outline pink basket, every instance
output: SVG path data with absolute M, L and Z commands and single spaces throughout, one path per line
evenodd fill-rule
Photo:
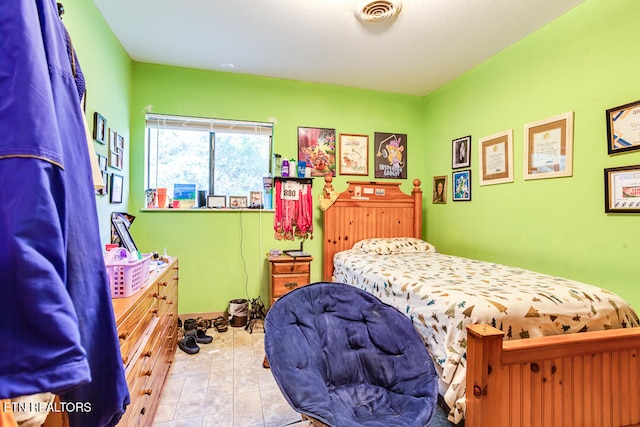
M 131 259 L 131 255 L 128 250 L 121 248 L 114 248 L 105 255 L 105 263 L 110 284 L 111 294 L 112 298 L 125 298 L 133 295 L 148 284 L 150 272 L 151 255 L 144 256 L 141 260 L 135 259 Z

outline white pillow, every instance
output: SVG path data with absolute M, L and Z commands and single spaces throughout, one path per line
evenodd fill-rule
M 393 238 L 374 238 L 366 239 L 356 242 L 352 249 L 362 251 L 363 253 L 385 255 L 404 253 L 423 252 L 437 252 L 436 248 L 431 244 L 421 239 L 410 237 L 395 237 Z

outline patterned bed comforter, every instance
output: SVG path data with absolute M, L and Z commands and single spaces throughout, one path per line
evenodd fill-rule
M 334 258 L 334 281 L 352 285 L 368 291 L 387 303 L 397 308 L 411 318 L 430 351 L 441 380 L 441 392 L 450 409 L 449 419 L 457 423 L 465 416 L 466 325 L 477 323 L 490 324 L 505 332 L 505 340 L 617 328 L 639 326 L 637 314 L 622 298 L 607 290 L 566 279 L 492 263 L 441 254 L 434 251 L 383 255 L 366 253 L 353 249 L 336 254 Z

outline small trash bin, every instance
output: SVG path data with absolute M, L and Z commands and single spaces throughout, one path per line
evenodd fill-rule
M 234 299 L 229 302 L 229 310 L 230 320 L 229 324 L 233 327 L 242 327 L 246 326 L 248 318 L 249 312 L 249 305 L 247 299 Z

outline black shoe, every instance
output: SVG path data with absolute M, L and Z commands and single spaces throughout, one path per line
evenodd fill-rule
M 186 335 L 178 342 L 178 346 L 183 352 L 190 354 L 194 354 L 198 353 L 200 349 L 197 343 L 196 338 L 192 335 Z
M 196 329 L 196 333 L 195 336 L 197 343 L 207 344 L 212 342 L 213 341 L 213 337 L 208 335 L 201 329 Z
M 187 331 L 195 330 L 197 325 L 197 323 L 196 319 L 186 319 L 183 323 L 184 330 Z

